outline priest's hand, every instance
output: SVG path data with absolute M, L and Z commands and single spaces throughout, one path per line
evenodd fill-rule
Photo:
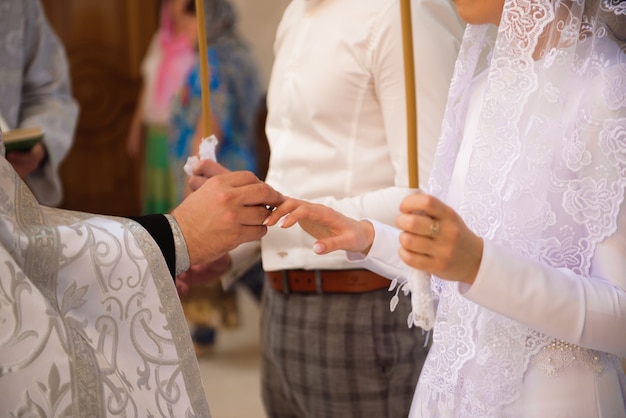
M 288 198 L 271 213 L 266 220 L 266 225 L 271 226 L 278 224 L 281 228 L 288 228 L 298 223 L 302 229 L 318 240 L 312 249 L 319 254 L 326 254 L 333 251 L 342 250 L 367 254 L 372 244 L 374 237 L 374 227 L 369 221 L 358 221 L 348 217 L 326 206 L 292 198 Z
M 260 239 L 268 231 L 263 222 L 270 212 L 270 208 L 277 206 L 284 200 L 283 196 L 268 185 L 257 178 L 251 171 L 238 171 L 216 175 L 205 180 L 201 186 L 183 200 L 172 212 L 184 236 L 188 249 L 191 265 L 208 262 L 214 260 L 243 243 Z

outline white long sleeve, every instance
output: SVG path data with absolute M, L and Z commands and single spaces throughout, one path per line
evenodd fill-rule
M 460 289 L 466 298 L 489 309 L 515 320 L 545 334 L 579 346 L 611 353 L 626 358 L 626 274 L 626 226 L 625 205 L 623 205 L 616 233 L 598 246 L 592 261 L 592 277 L 579 276 L 568 270 L 554 268 L 515 254 L 512 250 L 497 246 L 485 240 L 482 262 L 473 286 L 460 285 Z M 397 254 L 399 248 L 398 229 L 374 222 L 375 230 L 375 239 L 367 258 L 350 252 L 346 256 L 355 263 L 391 279 L 401 274 L 405 266 Z
M 535 330 L 573 344 L 626 357 L 626 291 L 624 285 L 626 270 L 626 247 L 617 247 L 615 242 L 624 240 L 615 237 L 599 245 L 593 260 L 592 277 L 584 277 L 567 270 L 553 268 L 521 257 L 509 250 L 494 245 L 486 240 L 481 265 L 476 281 L 463 295 L 469 299 L 489 309 L 525 324 Z

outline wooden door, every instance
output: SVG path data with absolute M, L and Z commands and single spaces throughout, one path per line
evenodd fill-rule
M 125 147 L 126 137 L 141 85 L 139 67 L 151 38 L 157 27 L 159 0 L 41 0 L 51 24 L 65 46 L 69 61 L 72 80 L 73 93 L 80 105 L 80 114 L 74 144 L 61 168 L 64 191 L 63 208 L 113 215 L 135 215 L 140 213 L 140 160 L 132 160 L 127 156 Z

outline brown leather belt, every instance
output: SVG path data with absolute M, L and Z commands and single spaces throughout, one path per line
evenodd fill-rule
M 271 287 L 278 292 L 289 293 L 363 293 L 386 288 L 391 284 L 389 280 L 368 270 L 362 269 L 352 269 L 350 270 L 290 270 L 270 271 L 266 272 Z

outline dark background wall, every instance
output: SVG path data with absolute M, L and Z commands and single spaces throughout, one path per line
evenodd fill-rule
M 140 210 L 139 181 L 140 168 L 138 162 L 127 157 L 125 147 L 126 136 L 141 84 L 139 69 L 142 58 L 157 26 L 159 4 L 157 0 L 130 1 L 126 0 L 42 0 L 51 24 L 65 45 L 70 65 L 73 92 L 80 105 L 81 111 L 76 133 L 74 145 L 61 169 L 65 198 L 61 206 L 70 209 L 117 215 L 137 215 Z

